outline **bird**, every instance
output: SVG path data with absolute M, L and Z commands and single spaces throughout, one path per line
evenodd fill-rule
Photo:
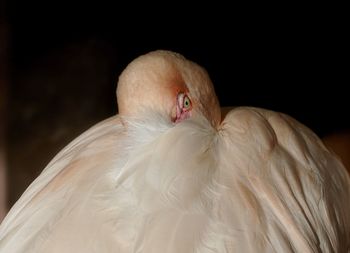
M 142 55 L 130 62 L 119 76 L 117 87 L 118 114 L 98 123 L 79 136 L 57 154 L 27 189 L 11 209 L 0 226 L 0 253 L 55 253 L 59 252 L 90 253 L 166 253 L 301 252 L 305 253 L 326 252 L 350 252 L 350 178 L 339 157 L 329 150 L 314 132 L 295 119 L 283 113 L 255 107 L 236 107 L 224 110 L 220 106 L 212 81 L 204 68 L 180 54 L 172 51 L 158 50 Z

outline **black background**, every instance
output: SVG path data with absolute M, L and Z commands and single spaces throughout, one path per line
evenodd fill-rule
M 11 88 L 11 97 L 27 97 L 28 93 L 20 77 L 33 70 L 34 66 L 44 66 L 48 61 L 44 59 L 60 56 L 61 49 L 69 48 L 71 53 L 88 44 L 103 55 L 103 62 L 107 62 L 105 74 L 108 84 L 102 87 L 105 91 L 98 95 L 107 108 L 104 112 L 106 116 L 116 113 L 115 89 L 117 77 L 125 66 L 133 59 L 139 55 L 155 49 L 166 49 L 176 51 L 205 67 L 208 71 L 214 83 L 221 104 L 236 106 L 240 105 L 257 106 L 288 113 L 310 127 L 320 135 L 349 127 L 348 113 L 349 101 L 345 86 L 349 85 L 348 70 L 348 57 L 346 37 L 342 16 L 324 6 L 321 10 L 316 7 L 296 6 L 292 7 L 280 6 L 221 6 L 220 10 L 208 4 L 206 12 L 200 9 L 189 10 L 188 5 L 175 3 L 141 6 L 137 3 L 125 7 L 122 3 L 114 5 L 101 2 L 55 2 L 9 1 L 6 6 L 6 13 L 10 29 Z M 55 94 L 55 99 L 69 97 L 68 93 L 82 88 L 86 89 L 100 84 L 78 80 L 75 84 L 71 84 L 64 94 Z M 55 113 L 55 104 L 44 104 Z M 36 92 L 40 94 L 43 87 L 35 86 Z M 86 75 L 83 69 L 79 75 Z M 84 64 L 85 60 L 76 64 Z

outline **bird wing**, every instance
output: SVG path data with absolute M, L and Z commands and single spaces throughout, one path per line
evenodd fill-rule
M 311 131 L 286 115 L 265 110 L 249 108 L 236 108 L 229 112 L 218 130 L 212 128 L 208 120 L 195 116 L 174 126 L 161 122 L 161 118 L 153 117 L 143 122 L 129 120 L 126 134 L 119 118 L 113 118 L 93 128 L 71 144 L 54 159 L 13 208 L 0 229 L 0 252 L 22 252 L 160 252 L 164 253 L 187 252 L 213 253 L 252 252 L 346 252 L 349 246 L 349 233 L 350 221 L 349 212 L 350 180 L 343 166 Z
M 240 252 L 348 252 L 350 236 L 350 181 L 345 169 L 337 157 L 327 150 L 318 137 L 309 129 L 288 116 L 280 113 L 254 108 L 236 108 L 228 113 L 222 125 L 219 141 L 217 148 L 219 162 L 218 166 L 222 174 L 217 180 L 226 189 L 220 194 L 224 201 L 221 210 L 221 217 L 228 226 L 236 229 L 230 232 L 229 237 L 239 239 L 233 247 Z
M 110 158 L 120 151 L 121 136 L 123 136 L 124 128 L 119 117 L 115 116 L 100 123 L 88 130 L 73 141 L 61 151 L 55 157 L 42 172 L 40 176 L 31 184 L 12 208 L 2 223 L 0 229 L 0 252 L 32 252 L 36 252 L 36 244 L 40 244 L 40 241 L 44 241 L 46 236 L 63 213 L 69 211 L 64 208 L 68 205 L 72 205 L 77 202 L 78 195 L 91 191 L 98 180 L 102 170 L 108 170 L 121 160 Z M 95 176 L 94 180 L 90 179 Z

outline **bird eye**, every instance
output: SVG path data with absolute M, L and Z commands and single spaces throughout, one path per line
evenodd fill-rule
M 183 108 L 188 110 L 188 108 L 189 110 L 191 106 L 191 102 L 190 98 L 186 95 L 185 94 L 183 101 Z

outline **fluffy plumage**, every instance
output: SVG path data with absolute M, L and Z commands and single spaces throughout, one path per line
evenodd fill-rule
M 209 78 L 203 69 L 179 55 L 163 51 L 156 51 L 141 57 L 131 63 L 121 76 L 118 89 L 118 103 L 121 109 L 120 114 L 96 125 L 76 139 L 57 155 L 31 185 L 11 210 L 0 227 L 0 253 L 78 252 L 163 253 L 288 252 L 350 252 L 350 179 L 341 163 L 309 129 L 284 114 L 256 108 L 234 108 L 220 121 L 220 109 Z M 193 103 L 193 112 L 191 117 L 177 124 L 172 121 L 177 91 L 187 91 Z

